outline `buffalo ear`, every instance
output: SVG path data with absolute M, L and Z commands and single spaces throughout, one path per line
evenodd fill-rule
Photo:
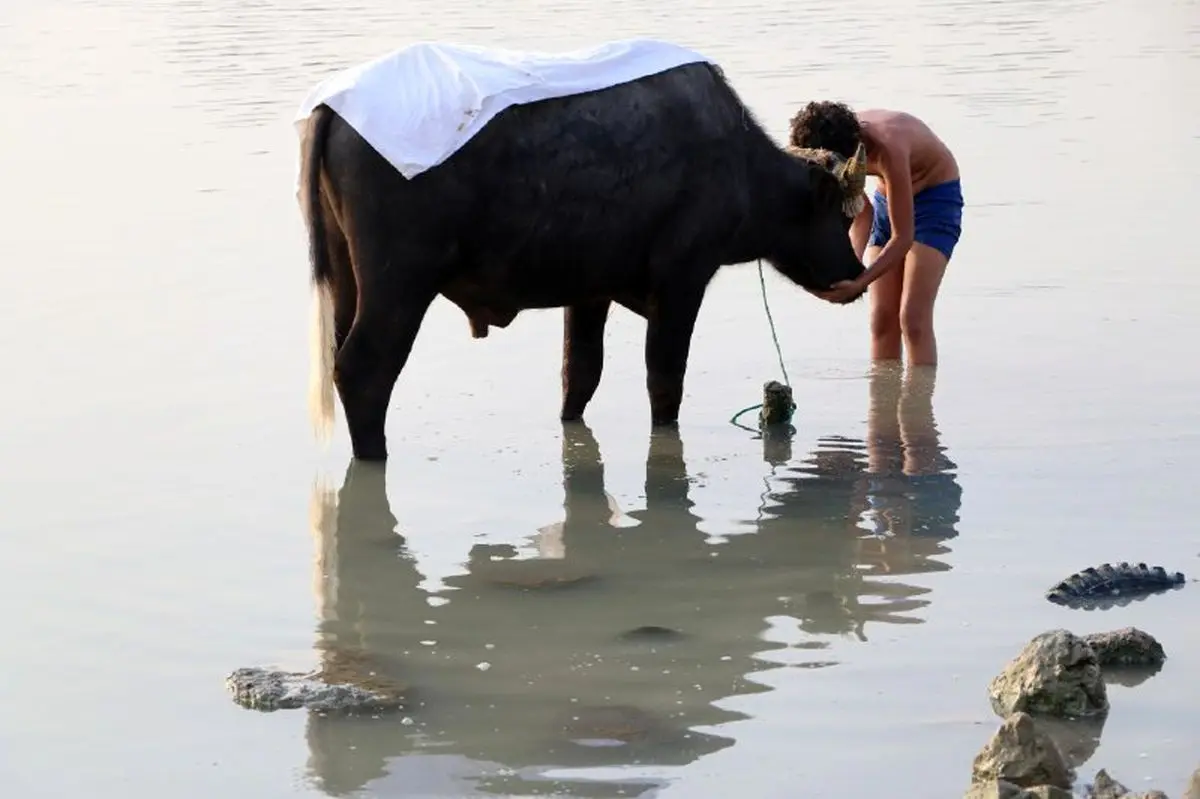
M 867 157 L 864 145 L 860 142 L 851 158 L 840 164 L 836 171 L 839 181 L 842 185 L 843 191 L 848 200 L 860 197 L 865 189 L 867 174 Z
M 830 170 L 814 164 L 810 174 L 811 184 L 815 202 L 822 209 L 840 208 L 843 204 L 844 194 L 843 183 L 836 171 Z

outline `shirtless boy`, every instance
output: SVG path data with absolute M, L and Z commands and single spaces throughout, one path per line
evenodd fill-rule
M 790 144 L 799 147 L 829 149 L 849 159 L 861 141 L 868 157 L 867 173 L 880 179 L 872 203 L 866 203 L 851 225 L 850 236 L 856 253 L 869 268 L 858 280 L 843 282 L 817 295 L 831 302 L 847 303 L 869 290 L 872 361 L 900 360 L 902 342 L 912 365 L 936 365 L 937 353 L 933 327 L 933 308 L 942 277 L 961 233 L 962 197 L 957 162 L 948 148 L 922 121 L 907 113 L 877 109 L 855 112 L 842 103 L 812 101 L 791 120 Z

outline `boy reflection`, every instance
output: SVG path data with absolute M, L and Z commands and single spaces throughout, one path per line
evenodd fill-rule
M 867 463 L 866 473 L 859 481 L 856 502 L 860 527 L 879 538 L 906 535 L 944 539 L 956 537 L 962 491 L 955 474 L 957 467 L 945 454 L 935 421 L 932 402 L 936 379 L 936 367 L 914 367 L 905 372 L 899 364 L 877 363 L 872 366 L 869 384 L 869 404 L 866 441 Z

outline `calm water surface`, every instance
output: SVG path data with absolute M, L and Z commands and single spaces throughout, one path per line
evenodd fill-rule
M 1188 239 L 1187 202 L 1200 158 L 1200 3 L 1193 0 L 846 1 L 508 3 L 275 0 L 6 0 L 0 13 L 5 291 L 0 306 L 8 363 L 0 427 L 1 584 L 8 622 L 0 669 L 0 794 L 14 797 L 559 796 L 958 797 L 967 785 L 972 757 L 996 727 L 985 684 L 1030 637 L 1053 626 L 1088 632 L 1133 624 L 1160 636 L 1171 658 L 1161 673 L 1137 686 L 1114 685 L 1102 736 L 1074 749 L 1082 780 L 1106 766 L 1127 783 L 1179 793 L 1200 758 L 1200 588 L 1096 614 L 1053 607 L 1041 592 L 1069 571 L 1107 560 L 1141 560 L 1200 574 L 1196 339 L 1200 276 Z M 966 230 L 938 306 L 942 363 L 935 382 L 868 368 L 865 306 L 828 307 L 771 275 L 767 282 L 799 411 L 792 441 L 767 441 L 727 423 L 778 372 L 753 268 L 728 269 L 713 283 L 698 327 L 679 435 L 649 436 L 638 318 L 614 311 L 605 377 L 585 429 L 564 434 L 557 421 L 560 314 L 530 312 L 500 334 L 474 342 L 459 311 L 440 301 L 430 314 L 393 401 L 389 468 L 351 470 L 344 426 L 327 453 L 312 442 L 305 412 L 308 282 L 303 231 L 292 193 L 297 145 L 289 117 L 305 91 L 329 71 L 417 38 L 439 38 L 554 50 L 636 35 L 668 37 L 714 56 L 773 135 L 812 97 L 903 108 L 924 116 L 955 150 L 964 171 Z M 414 706 L 401 717 L 344 721 L 293 711 L 260 715 L 232 704 L 221 681 L 236 666 L 310 667 L 348 652 L 413 686 Z M 670 640 L 623 635 L 648 624 L 678 631 Z

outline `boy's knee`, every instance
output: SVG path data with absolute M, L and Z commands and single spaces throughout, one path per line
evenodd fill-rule
M 901 336 L 902 325 L 894 310 L 890 313 L 881 309 L 871 311 L 870 324 L 871 335 L 877 339 L 884 339 Z
M 932 320 L 929 314 L 923 310 L 916 310 L 909 308 L 902 308 L 899 318 L 899 327 L 906 339 L 913 340 L 924 339 L 932 333 Z

